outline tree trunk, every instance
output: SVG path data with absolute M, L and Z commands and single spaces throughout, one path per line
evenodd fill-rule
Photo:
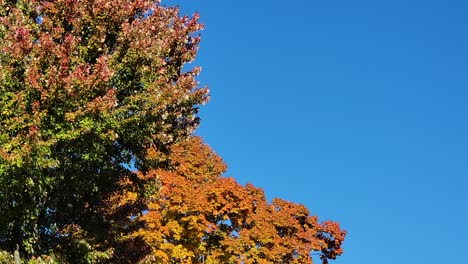
M 20 256 L 19 252 L 19 248 L 18 244 L 16 244 L 16 248 L 14 252 L 14 264 L 21 264 Z

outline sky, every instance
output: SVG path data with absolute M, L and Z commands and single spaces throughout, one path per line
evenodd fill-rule
M 241 183 L 249 182 L 264 189 L 268 198 L 278 197 L 305 205 L 322 220 L 330 219 L 339 222 L 348 234 L 343 246 L 345 253 L 331 264 L 438 263 L 468 263 L 468 225 L 468 29 L 468 1 L 444 0 L 368 0 L 300 0 L 278 1 L 273 0 L 201 1 L 162 0 L 165 5 L 179 4 L 183 15 L 197 10 L 205 27 L 197 59 L 194 63 L 203 68 L 199 81 L 210 88 L 211 101 L 200 109 L 201 124 L 197 132 L 228 164 L 227 174 Z

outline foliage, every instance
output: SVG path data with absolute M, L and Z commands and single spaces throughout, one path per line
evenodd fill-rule
M 200 38 L 197 32 L 202 29 L 197 13 L 190 17 L 180 16 L 177 8 L 161 6 L 158 0 L 127 0 L 0 0 L 0 187 L 0 251 L 0 261 L 10 261 L 13 250 L 18 246 L 25 263 L 304 263 L 311 262 L 310 252 L 319 252 L 324 263 L 342 253 L 341 246 L 345 234 L 334 221 L 319 223 L 303 206 L 277 199 L 268 204 L 261 190 L 250 185 L 241 186 L 231 178 L 220 177 L 226 168 L 221 159 L 197 138 L 190 135 L 198 124 L 197 108 L 208 100 L 207 89 L 199 86 L 195 78 L 201 69 L 195 67 L 186 71 L 184 66 L 195 58 Z
M 122 182 L 124 191 L 114 194 L 109 202 L 112 212 L 122 213 L 127 208 L 133 208 L 135 204 L 142 203 L 147 204 L 147 211 L 135 218 L 134 222 L 139 228 L 121 239 L 129 241 L 144 241 L 148 255 L 141 261 L 151 263 L 311 263 L 311 252 L 318 252 L 324 263 L 342 253 L 341 245 L 345 234 L 336 223 L 329 221 L 319 223 L 316 217 L 309 216 L 309 212 L 304 206 L 277 199 L 268 204 L 262 191 L 249 184 L 244 187 L 235 182 L 232 178 L 220 177 L 226 168 L 219 157 L 197 137 L 191 137 L 172 146 L 168 159 L 168 169 L 155 169 L 137 175 L 149 183 L 158 182 L 159 190 L 148 197 L 131 191 L 127 181 Z M 156 150 L 149 150 L 151 154 Z
M 14 258 L 13 254 L 10 253 L 6 251 L 1 251 L 0 249 L 0 264 L 10 264 L 14 262 Z
M 76 240 L 85 239 L 93 250 L 107 251 L 106 221 L 100 212 L 102 198 L 114 189 L 119 178 L 133 174 L 125 164 L 132 164 L 142 172 L 152 163 L 146 158 L 145 147 L 152 146 L 163 151 L 173 142 L 188 135 L 198 123 L 197 106 L 207 100 L 207 89 L 198 87 L 194 77 L 198 73 L 198 67 L 186 72 L 181 71 L 182 65 L 194 59 L 199 39 L 195 34 L 202 27 L 197 21 L 198 16 L 180 17 L 176 8 L 167 8 L 149 0 L 127 1 L 88 0 L 26 1 L 0 0 L 0 135 L 0 211 L 4 214 L 0 220 L 0 248 L 12 251 L 16 244 L 20 245 L 23 254 L 34 255 L 45 253 L 53 246 L 63 251 L 74 245 Z
M 48 256 L 44 255 L 39 257 L 34 257 L 26 261 L 22 259 L 22 263 L 29 264 L 56 264 L 60 263 L 59 261 L 52 256 Z M 6 251 L 0 251 L 0 264 L 10 264 L 14 263 L 14 255 Z
M 34 257 L 24 262 L 27 264 L 59 264 L 60 262 L 52 256 L 48 256 L 44 255 L 39 257 Z

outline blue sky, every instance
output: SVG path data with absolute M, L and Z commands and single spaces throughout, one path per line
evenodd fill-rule
M 344 245 L 345 254 L 332 263 L 340 264 L 433 263 L 468 263 L 466 251 L 468 232 L 468 103 L 468 2 L 451 0 L 377 1 L 350 0 L 228 1 L 171 1 L 161 2 L 179 4 L 183 14 L 198 10 L 206 28 L 202 33 L 202 41 L 196 64 L 202 66 L 201 83 L 209 85 L 212 97 L 210 103 L 201 109 L 202 122 L 197 132 L 228 163 L 228 173 L 242 183 L 250 182 L 264 189 L 269 198 L 279 197 L 306 205 L 314 215 L 339 222 L 349 233 Z

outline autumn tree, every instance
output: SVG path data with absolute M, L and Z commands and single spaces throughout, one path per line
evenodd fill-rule
M 207 101 L 207 89 L 198 85 L 195 78 L 200 70 L 196 67 L 190 69 L 183 66 L 195 58 L 202 26 L 198 21 L 198 15 L 180 16 L 176 7 L 164 7 L 156 0 L 50 0 L 0 0 L 0 213 L 0 256 L 11 259 L 10 253 L 18 247 L 21 256 L 32 261 L 39 258 L 66 263 L 310 263 L 312 251 L 318 253 L 324 262 L 341 254 L 341 245 L 345 234 L 334 221 L 319 223 L 303 206 L 277 199 L 268 204 L 261 190 L 250 185 L 241 186 L 231 178 L 222 177 L 225 167 L 220 158 L 197 138 L 191 135 L 198 123 L 197 111 L 199 106 Z
M 170 144 L 190 134 L 199 121 L 196 115 L 198 105 L 207 100 L 206 89 L 198 87 L 194 77 L 199 72 L 198 67 L 183 73 L 182 66 L 195 58 L 199 38 L 196 34 L 202 27 L 197 21 L 198 16 L 180 17 L 177 8 L 164 7 L 154 1 L 144 0 L 129 1 L 123 0 L 61 0 L 53 1 L 31 0 L 0 0 L 0 187 L 0 213 L 0 248 L 11 251 L 19 244 L 23 256 L 47 253 L 50 249 L 67 250 L 67 244 L 82 247 L 85 254 L 88 249 L 107 250 L 106 220 L 100 212 L 103 197 L 116 188 L 118 180 L 131 174 L 129 163 L 140 171 L 147 171 L 151 164 L 159 165 L 147 159 L 146 148 L 153 147 L 164 152 Z M 74 233 L 80 234 L 75 240 Z
M 172 146 L 170 154 L 164 157 L 168 164 L 166 168 L 151 169 L 145 173 L 137 172 L 138 177 L 157 187 L 158 191 L 150 195 L 142 195 L 134 191 L 127 180 L 122 181 L 122 191 L 112 196 L 108 203 L 110 212 L 120 216 L 124 211 L 128 215 L 135 213 L 128 210 L 138 204 L 147 204 L 146 211 L 133 221 L 137 227 L 127 235 L 120 237 L 135 251 L 134 245 L 139 245 L 146 253 L 141 263 L 311 263 L 311 253 L 319 255 L 323 263 L 327 263 L 328 259 L 334 259 L 342 253 L 341 245 L 345 235 L 337 223 L 329 221 L 321 223 L 303 206 L 279 199 L 273 199 L 271 203 L 267 202 L 262 190 L 251 185 L 241 186 L 234 179 L 220 176 L 226 169 L 225 165 L 215 153 L 197 137 L 191 137 Z M 150 149 L 149 153 L 155 154 L 158 150 Z

